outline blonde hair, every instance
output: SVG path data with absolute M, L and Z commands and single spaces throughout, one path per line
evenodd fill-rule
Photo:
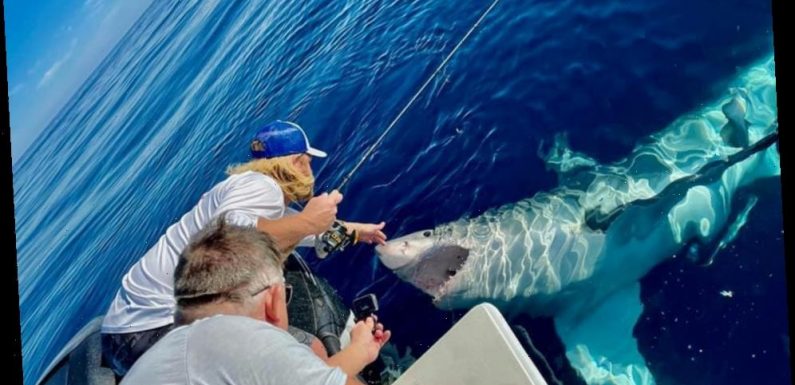
M 309 199 L 313 196 L 314 182 L 314 177 L 305 175 L 293 164 L 292 156 L 283 156 L 267 159 L 263 158 L 259 159 L 254 159 L 246 163 L 234 165 L 230 166 L 227 170 L 227 174 L 232 175 L 250 171 L 258 172 L 272 177 L 280 186 L 288 202 L 304 201 Z

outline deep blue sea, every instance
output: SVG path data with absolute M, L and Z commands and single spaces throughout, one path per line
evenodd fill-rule
M 127 269 L 210 187 L 224 178 L 226 165 L 247 161 L 249 139 L 260 125 L 275 119 L 295 120 L 307 130 L 314 145 L 330 153 L 327 159 L 314 161 L 319 191 L 334 188 L 492 1 L 155 1 L 13 167 L 25 385 L 32 385 L 61 348 L 88 320 L 104 313 Z M 387 221 L 386 235 L 394 237 L 525 198 L 558 186 L 556 173 L 547 169 L 538 149 L 565 132 L 572 148 L 605 164 L 626 157 L 638 141 L 668 125 L 671 121 L 716 99 L 740 71 L 773 54 L 771 4 L 765 1 L 647 0 L 639 3 L 610 0 L 501 1 L 386 138 L 346 188 L 339 217 L 356 221 Z M 758 203 L 736 240 L 706 268 L 676 257 L 652 270 L 641 282 L 645 312 L 634 329 L 641 351 L 659 384 L 786 384 L 790 378 L 780 178 L 755 185 Z M 397 350 L 419 356 L 464 313 L 434 309 L 429 297 L 399 279 L 379 263 L 371 247 L 362 246 L 321 261 L 305 252 L 313 268 L 335 286 L 346 301 L 368 291 L 380 297 L 380 317 L 392 332 Z M 561 377 L 565 377 L 565 359 L 547 319 L 524 320 L 536 345 Z M 734 291 L 731 300 L 714 293 L 729 287 Z

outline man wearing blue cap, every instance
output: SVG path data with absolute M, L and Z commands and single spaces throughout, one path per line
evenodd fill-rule
M 228 223 L 256 228 L 270 235 L 280 250 L 286 253 L 298 246 L 312 246 L 316 236 L 326 231 L 336 219 L 337 207 L 343 196 L 337 191 L 313 197 L 314 179 L 310 163 L 313 157 L 325 157 L 326 153 L 311 147 L 304 131 L 296 123 L 276 121 L 261 128 L 251 142 L 252 161 L 228 168 L 228 177 L 203 194 L 198 203 L 178 221 L 170 226 L 157 242 L 123 277 L 122 284 L 108 310 L 102 324 L 103 361 L 119 376 L 124 376 L 136 360 L 150 347 L 173 328 L 176 306 L 173 275 L 180 255 L 188 244 L 190 238 L 222 215 Z M 386 237 L 382 230 L 385 224 L 368 224 L 345 222 L 345 227 L 357 233 L 357 242 L 385 244 Z M 326 352 L 317 339 L 303 339 L 322 357 Z M 291 202 L 308 201 L 302 211 L 298 212 L 288 207 Z
M 304 247 L 314 245 L 314 235 L 321 233 L 329 228 L 334 219 L 330 216 L 303 217 L 292 217 L 288 214 L 296 213 L 285 205 L 290 203 L 310 200 L 303 212 L 316 213 L 309 206 L 315 205 L 331 211 L 336 216 L 336 206 L 342 199 L 342 195 L 336 191 L 313 198 L 314 178 L 311 166 L 312 157 L 324 158 L 328 154 L 311 146 L 304 131 L 295 122 L 275 121 L 260 129 L 251 143 L 251 154 L 254 159 L 247 163 L 230 168 L 229 173 L 233 175 L 241 174 L 255 181 L 260 185 L 252 190 L 257 194 L 267 190 L 269 196 L 268 205 L 273 211 L 259 216 L 257 227 L 273 236 L 284 252 L 299 244 Z M 346 228 L 350 231 L 355 231 L 360 242 L 384 244 L 386 237 L 382 230 L 385 224 L 367 224 L 344 222 Z M 333 202 L 333 207 L 328 206 Z

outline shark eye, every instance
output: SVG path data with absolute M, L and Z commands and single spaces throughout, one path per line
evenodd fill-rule
M 423 236 L 426 237 L 430 237 L 432 233 L 430 232 L 432 231 L 425 231 L 424 233 L 423 231 Z

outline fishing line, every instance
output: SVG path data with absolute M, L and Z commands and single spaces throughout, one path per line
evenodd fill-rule
M 415 93 L 408 102 L 375 142 L 370 146 L 354 167 L 346 176 L 337 189 L 341 191 L 367 159 L 380 144 L 386 136 L 414 103 L 421 94 L 446 65 L 479 26 L 486 17 L 499 2 L 501 0 L 494 0 L 451 51 Z

